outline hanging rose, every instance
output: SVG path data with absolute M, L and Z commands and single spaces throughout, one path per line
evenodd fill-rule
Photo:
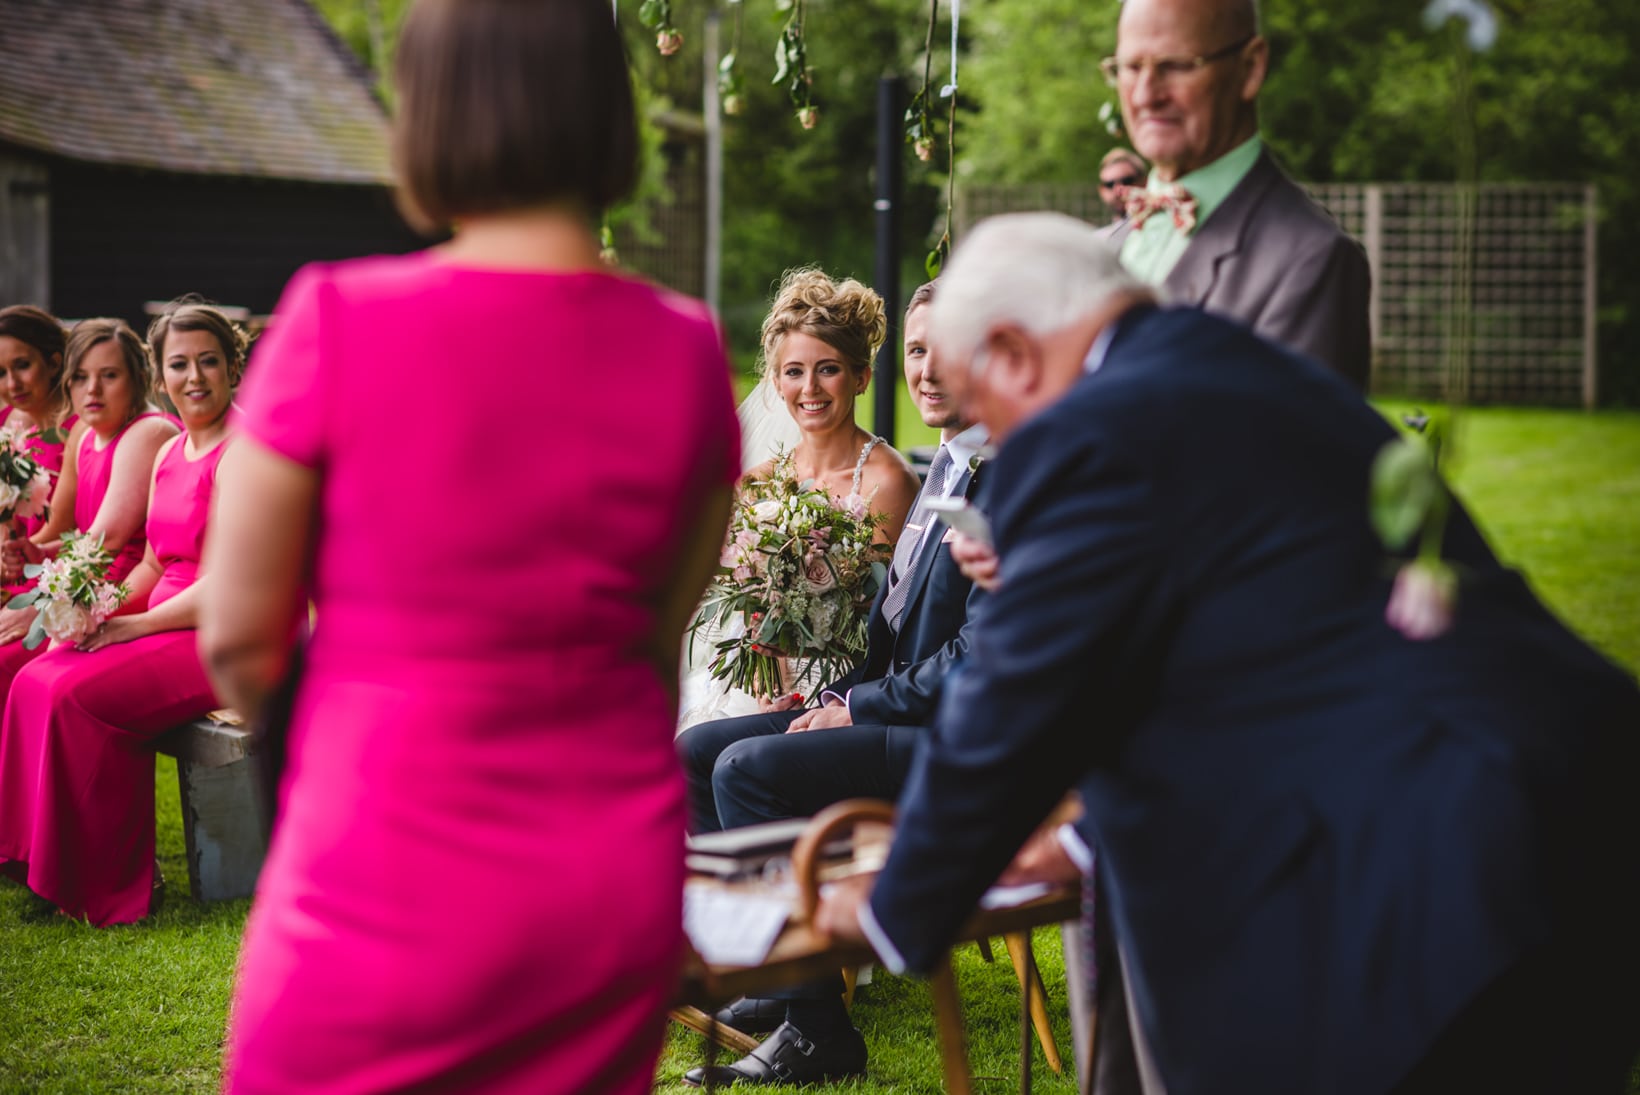
M 804 130 L 813 130 L 819 123 L 819 109 L 813 105 L 804 107 L 797 111 L 797 117 Z
M 662 56 L 672 56 L 681 49 L 684 38 L 672 23 L 670 0 L 644 0 L 639 9 L 639 19 L 643 26 L 656 31 L 656 48 Z
M 722 110 L 725 115 L 736 116 L 742 113 L 744 107 L 743 80 L 737 66 L 737 53 L 731 50 L 719 61 L 717 81 Z

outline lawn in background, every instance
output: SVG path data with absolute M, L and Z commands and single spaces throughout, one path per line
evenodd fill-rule
M 160 859 L 172 887 L 165 907 L 150 923 L 101 931 L 50 916 L 20 887 L 0 881 L 0 1092 L 208 1092 L 217 1089 L 221 1037 L 237 943 L 248 902 L 197 906 L 187 898 L 174 762 L 161 757 L 157 775 Z M 1540 594 L 1569 623 L 1633 672 L 1640 660 L 1640 414 L 1486 409 L 1465 412 L 1453 479 L 1502 558 L 1525 570 Z M 872 1051 L 871 1078 L 842 1090 L 865 1093 L 938 1091 L 940 1076 L 926 986 L 881 974 L 862 990 L 854 1012 Z M 972 946 L 958 951 L 958 973 L 980 1092 L 1016 1090 L 1017 991 L 1006 959 L 985 966 Z M 660 1091 L 680 1091 L 682 1071 L 701 1060 L 699 1039 L 673 1030 L 656 1081 Z M 1042 930 L 1035 941 L 1051 1001 L 1064 1001 L 1063 968 L 1056 930 Z M 921 426 L 900 387 L 900 445 L 932 443 L 934 433 Z M 1072 1091 L 1070 1080 L 1049 1075 L 1037 1057 L 1037 1091 Z M 1068 1060 L 1070 1032 L 1060 1006 L 1055 1033 Z

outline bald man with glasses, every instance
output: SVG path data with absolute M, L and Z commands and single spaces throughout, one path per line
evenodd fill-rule
M 1126 268 L 1175 302 L 1193 304 L 1247 324 L 1259 334 L 1320 360 L 1364 393 L 1370 373 L 1369 267 L 1363 250 L 1280 169 L 1260 139 L 1256 102 L 1268 70 L 1269 46 L 1260 33 L 1255 0 L 1125 0 L 1119 20 L 1116 53 L 1100 63 L 1105 79 L 1118 91 L 1125 125 L 1135 149 L 1153 164 L 1146 188 L 1127 192 L 1127 217 L 1111 231 Z

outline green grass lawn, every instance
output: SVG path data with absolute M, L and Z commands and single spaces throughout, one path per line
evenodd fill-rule
M 149 923 L 100 931 L 48 915 L 24 889 L 0 881 L 0 1092 L 171 1092 L 216 1090 L 223 1023 L 246 901 L 199 907 L 188 899 L 173 761 L 161 757 L 157 775 L 160 859 L 171 886 L 165 908 Z M 1574 627 L 1632 671 L 1640 667 L 1640 563 L 1632 553 L 1640 538 L 1640 414 L 1488 409 L 1466 413 L 1454 481 L 1503 558 L 1525 570 L 1542 596 Z M 854 1012 L 872 1050 L 871 1077 L 844 1089 L 859 1093 L 939 1091 L 939 1069 L 926 986 L 879 973 L 876 983 L 862 989 Z M 1017 989 L 1005 957 L 989 967 L 967 946 L 957 956 L 978 1090 L 1000 1092 L 1017 1088 Z M 658 1075 L 659 1090 L 682 1091 L 681 1073 L 701 1060 L 699 1038 L 673 1030 Z M 1051 1002 L 1065 999 L 1058 931 L 1042 930 L 1035 941 Z M 903 445 L 931 442 L 934 435 L 916 422 L 902 390 L 898 441 Z M 1037 1091 L 1070 1092 L 1072 1082 L 1047 1073 L 1037 1053 Z M 1069 1060 L 1069 1027 L 1061 1014 L 1055 1034 Z

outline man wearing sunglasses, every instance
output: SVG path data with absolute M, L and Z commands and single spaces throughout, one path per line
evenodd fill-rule
M 1110 212 L 1113 221 L 1118 221 L 1126 216 L 1126 200 L 1130 191 L 1145 186 L 1148 168 L 1144 160 L 1130 149 L 1118 147 L 1108 151 L 1102 159 L 1099 171 L 1099 186 L 1100 196 Z
M 1127 218 L 1112 230 L 1125 267 L 1175 302 L 1195 304 L 1250 325 L 1257 333 L 1318 359 L 1365 391 L 1370 367 L 1369 270 L 1363 250 L 1281 170 L 1263 144 L 1258 131 L 1257 98 L 1268 71 L 1269 45 L 1259 32 L 1256 0 L 1125 0 L 1119 20 L 1116 53 L 1100 62 L 1105 79 L 1118 90 L 1125 126 L 1136 150 L 1154 165 L 1146 189 L 1128 192 Z

